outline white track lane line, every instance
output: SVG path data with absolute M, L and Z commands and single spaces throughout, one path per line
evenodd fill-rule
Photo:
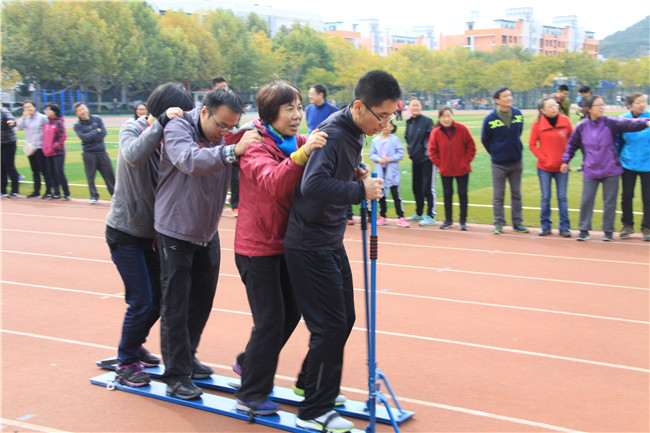
M 581 431 L 539 422 L 506 416 L 483 411 L 438 403 L 419 400 L 396 396 L 396 399 L 401 402 L 404 401 L 414 404 L 462 413 L 501 421 L 508 422 L 561 432 L 570 433 L 581 433 Z M 25 337 L 41 339 L 62 343 L 75 344 L 88 347 L 108 349 L 115 353 L 118 348 L 74 340 L 17 331 L 12 330 L 2 329 L 2 333 Z M 347 392 L 352 392 L 367 396 L 367 390 L 345 387 L 340 388 Z M 224 370 L 230 371 L 231 367 L 217 364 L 205 363 Z M 276 377 L 294 382 L 295 378 L 277 375 Z M 51 430 L 42 430 L 46 432 Z
M 385 263 L 379 262 L 378 265 L 382 266 L 426 270 L 440 272 L 450 272 L 484 276 L 504 278 L 509 278 L 549 282 L 557 283 L 583 285 L 612 288 L 617 288 L 633 290 L 650 291 L 650 288 L 618 285 L 581 281 L 557 279 L 507 274 L 493 273 L 476 271 L 441 268 L 422 266 Z M 54 258 L 105 263 L 113 263 L 109 260 L 93 259 L 56 255 L 7 250 L 0 250 L 1 253 L 36 256 Z M 350 263 L 363 264 L 362 261 L 349 260 Z M 222 248 L 222 251 L 232 251 L 232 249 Z
M 424 336 L 387 331 L 377 330 L 378 334 L 396 337 L 456 345 L 494 351 L 504 352 L 522 355 L 539 357 L 572 362 L 626 370 L 645 373 L 650 373 L 649 369 L 617 364 L 603 362 L 543 353 L 485 345 L 460 341 Z M 91 295 L 105 297 L 123 298 L 123 294 L 107 294 L 88 291 L 61 288 L 11 282 L 7 281 L 1 281 L 4 284 L 33 287 Z M 233 310 L 221 309 L 212 307 L 212 310 L 229 314 L 250 315 L 252 313 Z M 361 327 L 354 327 L 353 330 L 360 332 L 366 333 L 368 329 Z

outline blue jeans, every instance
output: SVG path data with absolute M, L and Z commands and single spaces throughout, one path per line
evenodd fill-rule
M 551 220 L 551 211 L 552 179 L 555 179 L 560 220 L 559 227 L 560 230 L 570 230 L 570 221 L 568 213 L 567 186 L 568 188 L 568 173 L 552 172 L 537 168 L 538 175 L 540 183 L 541 195 L 541 210 L 540 219 L 542 229 L 551 229 L 553 224 Z
M 138 353 L 139 348 L 145 341 L 151 328 L 159 318 L 160 312 L 160 267 L 158 254 L 151 248 L 143 248 L 134 245 L 120 244 L 109 244 L 112 259 L 116 266 L 121 276 L 125 286 L 125 300 L 128 305 L 124 318 L 122 329 L 122 335 L 118 350 L 118 360 L 121 365 L 126 365 L 137 362 L 139 358 Z

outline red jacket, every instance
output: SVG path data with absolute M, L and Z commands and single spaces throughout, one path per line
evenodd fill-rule
M 305 167 L 298 164 L 291 158 L 284 155 L 258 119 L 254 123 L 262 136 L 262 142 L 251 144 L 239 162 L 241 168 L 240 175 L 240 197 L 234 245 L 234 249 L 237 254 L 249 256 L 270 256 L 284 253 L 284 239 L 294 195 L 295 186 L 300 180 Z M 297 148 L 301 147 L 307 140 L 306 136 L 296 135 Z
M 569 118 L 559 113 L 555 128 L 550 124 L 544 115 L 532 126 L 529 143 L 530 149 L 538 159 L 537 167 L 550 172 L 559 172 L 562 164 L 562 156 L 566 149 L 567 142 L 573 130 L 572 124 Z
M 429 143 L 429 157 L 442 176 L 463 176 L 471 171 L 471 161 L 475 158 L 476 148 L 474 140 L 468 128 L 464 125 L 454 121 L 451 127 L 453 132 L 451 138 L 443 130 L 441 126 L 436 127 L 430 134 Z

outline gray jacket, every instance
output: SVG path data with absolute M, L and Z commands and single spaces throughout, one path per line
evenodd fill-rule
M 43 126 L 49 122 L 47 116 L 39 112 L 35 112 L 32 116 L 24 117 L 26 118 L 20 117 L 17 121 L 16 128 L 19 130 L 26 130 L 25 141 L 33 144 L 36 149 L 41 149 L 42 147 Z
M 155 213 L 155 228 L 157 232 L 174 238 L 191 242 L 210 242 L 217 232 L 218 224 L 224 205 L 230 181 L 232 162 L 236 161 L 234 154 L 234 145 L 227 146 L 224 141 L 210 142 L 199 131 L 199 115 L 202 108 L 196 108 L 184 114 L 184 118 L 174 118 L 165 127 L 163 137 L 162 159 L 160 163 L 159 182 L 156 190 Z
M 163 135 L 163 126 L 157 121 L 153 122 L 151 126 L 147 125 L 145 117 L 127 122 L 121 128 L 119 136 L 119 149 L 116 168 L 116 181 L 113 195 L 111 201 L 111 208 L 106 220 L 108 226 L 133 236 L 141 238 L 154 239 L 156 235 L 154 228 L 154 203 L 155 191 L 158 181 L 160 155 L 158 147 Z

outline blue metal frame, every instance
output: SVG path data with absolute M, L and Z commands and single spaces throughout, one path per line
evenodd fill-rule
M 364 272 L 364 278 L 366 301 L 366 318 L 367 330 L 369 381 L 368 386 L 369 392 L 368 407 L 370 424 L 366 429 L 366 433 L 374 433 L 377 419 L 377 403 L 384 406 L 388 412 L 395 432 L 400 433 L 398 424 L 413 416 L 415 412 L 403 411 L 386 377 L 377 367 L 376 354 L 376 265 L 378 248 L 377 235 L 377 201 L 372 199 L 371 206 L 370 272 L 370 278 L 368 278 L 368 259 L 366 238 L 367 234 L 367 201 L 363 200 L 361 207 L 361 225 L 363 242 Z M 380 388 L 380 381 L 384 382 L 392 399 L 396 406 L 396 410 L 391 409 L 388 400 Z M 367 284 L 370 279 L 370 288 Z M 377 177 L 373 172 L 372 177 Z

